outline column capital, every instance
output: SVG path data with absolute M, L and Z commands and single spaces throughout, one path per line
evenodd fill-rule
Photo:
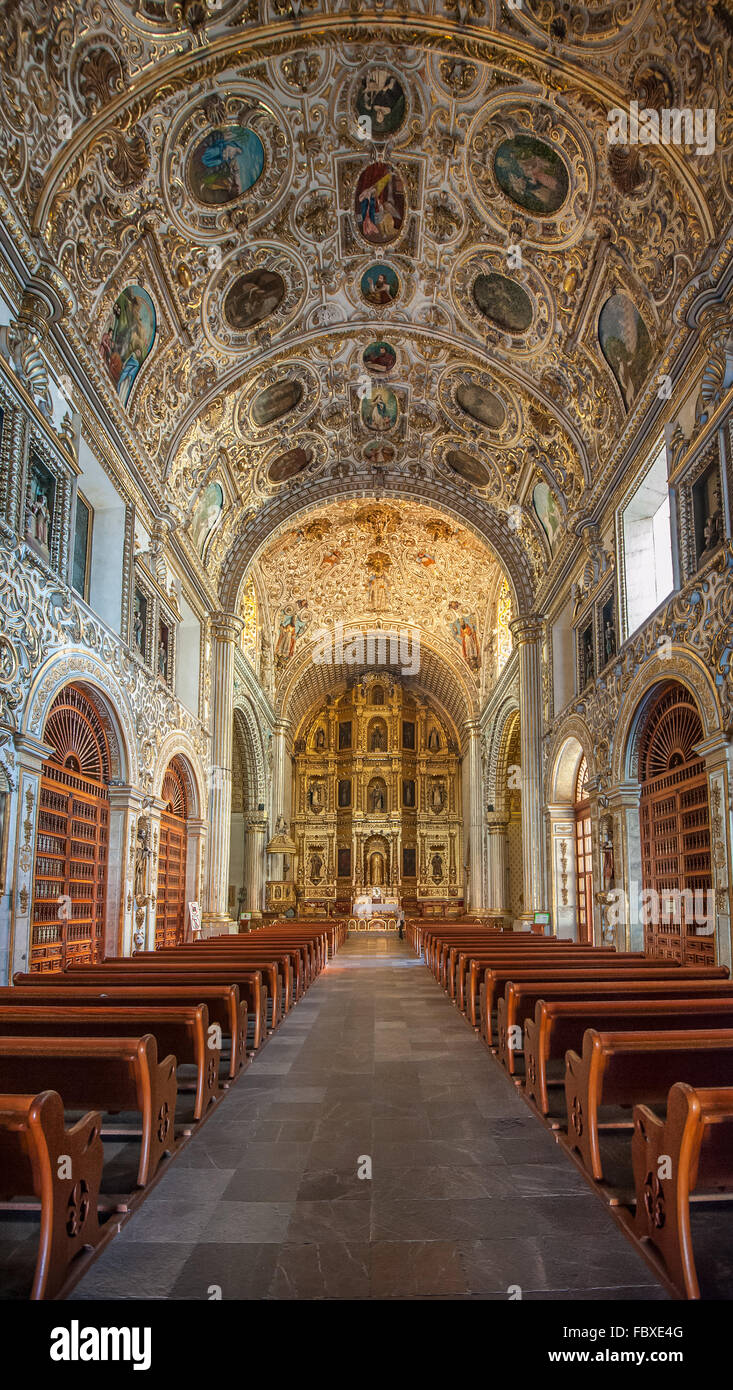
M 508 829 L 509 819 L 501 812 L 487 812 L 486 819 L 487 827 L 489 834 L 502 834 Z
M 278 717 L 275 721 L 273 728 L 273 734 L 280 734 L 285 735 L 292 729 L 292 722 L 290 719 L 283 717 Z
M 509 628 L 518 646 L 538 641 L 542 637 L 543 621 L 542 617 L 535 615 L 520 615 L 511 620 Z
M 244 620 L 237 615 L 223 611 L 216 611 L 210 615 L 211 634 L 218 643 L 227 641 L 236 642 L 244 626 Z

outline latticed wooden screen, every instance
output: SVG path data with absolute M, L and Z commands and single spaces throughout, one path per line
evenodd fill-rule
M 55 751 L 42 767 L 32 907 L 31 970 L 48 971 L 101 958 L 104 939 L 109 819 L 108 783 L 110 772 L 109 747 L 100 713 L 82 689 L 69 685 L 56 698 L 47 717 L 43 738 Z M 70 902 L 70 917 L 59 920 L 60 900 L 62 913 Z
M 714 924 L 707 916 L 711 875 L 710 826 L 707 779 L 703 762 L 693 750 L 703 737 L 702 724 L 691 695 L 679 684 L 670 684 L 663 689 L 649 712 L 641 738 L 639 761 L 643 886 L 659 895 L 646 908 L 656 918 L 645 925 L 645 947 L 649 954 L 689 964 L 714 963 L 714 935 L 705 930 Z
M 181 765 L 174 759 L 168 767 L 163 781 L 162 796 L 166 806 L 161 818 L 156 914 L 155 944 L 157 948 L 179 944 L 183 940 L 185 928 L 187 823 L 188 809 L 185 778 Z

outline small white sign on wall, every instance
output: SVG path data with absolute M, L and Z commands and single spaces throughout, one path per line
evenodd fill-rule
M 188 902 L 189 924 L 193 934 L 200 934 L 201 930 L 201 911 L 199 902 Z

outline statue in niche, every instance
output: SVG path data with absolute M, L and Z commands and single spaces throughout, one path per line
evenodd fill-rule
M 581 688 L 594 680 L 595 675 L 592 631 L 589 627 L 582 635 L 581 640 L 581 659 L 580 663 L 581 671 Z
M 138 822 L 137 831 L 135 859 L 134 890 L 135 899 L 138 904 L 142 903 L 146 896 L 148 876 L 148 867 L 152 856 L 150 822 L 147 817 L 141 817 Z
M 314 746 L 316 751 L 323 751 L 325 748 L 325 730 L 319 725 L 315 735 Z
M 412 779 L 403 781 L 403 805 L 408 808 L 414 808 L 415 804 L 415 783 Z
M 428 737 L 428 751 L 440 751 L 440 736 L 438 730 L 434 727 L 432 727 Z
M 383 729 L 380 725 L 376 725 L 372 732 L 370 749 L 373 751 L 385 751 L 385 741 Z
M 443 865 L 442 856 L 436 853 L 432 857 L 431 861 L 432 875 L 433 880 L 436 884 L 441 882 L 443 877 Z
M 608 892 L 614 887 L 615 877 L 615 861 L 611 819 L 606 818 L 602 823 L 601 830 L 601 851 L 603 888 L 604 892 Z
M 318 884 L 321 880 L 322 874 L 323 861 L 319 853 L 313 852 L 310 857 L 310 864 L 309 871 L 311 880 L 314 884 Z
M 381 851 L 374 851 L 369 857 L 369 882 L 371 887 L 376 888 L 381 888 L 384 883 L 384 859 Z
M 431 796 L 431 806 L 434 813 L 437 814 L 441 812 L 445 803 L 445 790 L 442 783 L 436 782 L 432 785 Z
M 311 811 L 318 813 L 322 809 L 323 803 L 323 789 L 321 783 L 315 782 L 310 785 L 308 792 L 308 800 Z
M 383 788 L 379 785 L 372 787 L 370 798 L 370 810 L 373 812 L 383 812 L 385 809 L 385 800 Z

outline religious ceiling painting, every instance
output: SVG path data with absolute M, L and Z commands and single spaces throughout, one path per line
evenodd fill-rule
M 463 450 L 457 449 L 449 449 L 445 456 L 449 468 L 467 482 L 478 487 L 486 487 L 491 480 L 491 471 L 483 461 Z
M 207 485 L 194 511 L 191 526 L 191 534 L 194 545 L 199 554 L 203 555 L 207 540 L 222 516 L 224 505 L 224 494 L 221 486 L 217 481 Z
M 279 455 L 270 465 L 268 471 L 268 477 L 271 482 L 278 483 L 288 481 L 297 476 L 305 470 L 313 459 L 313 450 L 295 447 Z
M 531 300 L 520 284 L 504 275 L 493 272 L 488 274 L 478 274 L 473 285 L 473 297 L 480 312 L 491 322 L 509 334 L 522 334 L 530 327 L 533 317 L 533 309 Z
M 456 403 L 465 414 L 478 423 L 494 431 L 500 431 L 506 420 L 506 412 L 502 402 L 496 394 L 482 386 L 475 384 L 472 380 L 458 385 L 455 394 Z
M 544 482 L 540 481 L 534 488 L 532 495 L 533 507 L 547 537 L 551 552 L 555 552 L 562 530 L 562 519 L 554 495 L 548 485 Z
M 463 605 L 456 600 L 452 600 L 449 605 L 449 629 L 455 641 L 460 644 L 463 659 L 473 672 L 478 671 L 480 663 L 480 647 L 477 631 L 477 624 L 475 614 L 466 611 Z
M 268 426 L 291 412 L 302 400 L 304 389 L 302 383 L 297 380 L 280 380 L 266 387 L 255 397 L 251 411 L 253 423 L 260 428 Z
M 634 303 L 625 294 L 615 293 L 606 300 L 600 312 L 598 323 L 598 333 L 601 349 L 616 379 L 627 410 L 631 409 L 634 401 L 645 380 L 651 365 L 653 349 L 647 328 Z
M 387 387 L 374 387 L 370 394 L 365 394 L 361 400 L 361 419 L 365 426 L 371 430 L 385 432 L 392 430 L 397 422 L 399 410 L 398 402 L 394 391 Z
M 389 244 L 398 238 L 403 228 L 406 214 L 406 197 L 404 184 L 401 175 L 392 166 L 382 162 L 374 162 L 363 170 L 357 182 L 355 197 L 355 210 L 358 229 L 366 241 L 376 246 Z
M 394 368 L 397 358 L 394 348 L 384 341 L 377 341 L 368 345 L 362 356 L 362 361 L 367 370 L 376 375 L 383 375 L 389 372 Z
M 236 201 L 257 182 L 264 168 L 265 154 L 262 142 L 254 131 L 244 126 L 230 125 L 211 129 L 195 144 L 189 157 L 188 170 L 188 184 L 195 198 L 206 206 L 222 206 Z
M 286 293 L 286 284 L 281 274 L 259 268 L 251 272 L 238 276 L 224 295 L 223 302 L 223 312 L 229 325 L 237 332 L 244 332 L 271 316 L 281 303 Z
M 151 351 L 156 333 L 156 314 L 153 302 L 148 292 L 138 286 L 130 286 L 123 290 L 115 302 L 101 338 L 100 347 L 101 356 L 108 374 L 123 405 L 127 404 L 134 383 L 141 366 Z
M 494 173 L 500 188 L 514 203 L 534 215 L 550 215 L 559 211 L 567 199 L 569 188 L 568 170 L 558 151 L 533 135 L 518 134 L 499 143 L 494 155 Z
M 369 463 L 379 465 L 394 463 L 397 452 L 393 444 L 381 439 L 367 441 L 362 451 L 363 456 Z
M 400 295 L 400 280 L 396 271 L 390 266 L 382 262 L 377 262 L 368 267 L 361 276 L 360 285 L 361 294 L 365 301 L 374 307 L 384 307 L 395 301 Z
M 372 64 L 358 80 L 356 88 L 355 105 L 360 129 L 367 140 L 385 139 L 395 134 L 403 124 L 406 113 L 406 99 L 404 87 L 397 76 L 388 68 Z
M 294 603 L 290 602 L 279 610 L 277 621 L 277 633 L 274 652 L 276 667 L 280 669 L 287 664 L 294 652 L 298 640 L 309 627 L 311 616 L 306 598 L 299 598 Z

